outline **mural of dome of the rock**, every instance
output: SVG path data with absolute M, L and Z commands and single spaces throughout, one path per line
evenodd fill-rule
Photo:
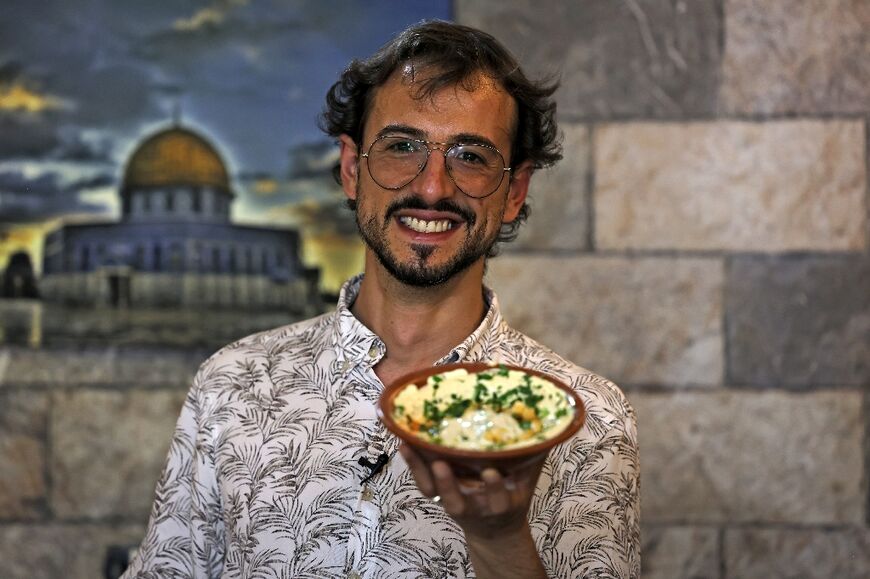
M 115 222 L 65 225 L 45 236 L 43 276 L 39 289 L 46 300 L 78 305 L 103 305 L 145 307 L 183 307 L 284 308 L 303 311 L 316 307 L 318 270 L 305 267 L 300 260 L 300 236 L 297 230 L 236 225 L 231 222 L 230 211 L 235 196 L 227 167 L 216 148 L 204 136 L 176 123 L 145 138 L 128 158 L 120 187 L 121 219 Z

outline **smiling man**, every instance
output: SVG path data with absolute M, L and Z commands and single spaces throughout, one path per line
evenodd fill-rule
M 530 82 L 507 51 L 491 36 L 467 27 L 434 21 L 409 28 L 367 61 L 354 61 L 328 93 L 322 127 L 340 142 L 341 154 L 337 173 L 367 246 L 364 275 L 349 281 L 342 289 L 335 313 L 252 336 L 215 353 L 199 370 L 181 415 L 145 539 L 125 577 L 436 578 L 639 577 L 638 465 L 634 414 L 619 389 L 609 381 L 571 363 L 509 327 L 500 316 L 496 295 L 483 285 L 485 265 L 499 241 L 510 241 L 528 214 L 526 201 L 533 172 L 560 159 L 551 87 Z M 477 482 L 458 481 L 445 462 L 426 463 L 387 432 L 377 419 L 374 407 L 383 385 L 412 370 L 448 362 L 492 360 L 539 369 L 574 386 L 589 411 L 585 427 L 534 467 L 507 477 L 491 468 Z

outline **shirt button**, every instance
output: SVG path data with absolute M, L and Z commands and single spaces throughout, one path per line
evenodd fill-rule
M 360 574 L 356 571 L 352 571 L 347 575 L 347 579 L 362 579 Z
M 368 353 L 368 357 L 372 358 L 376 357 L 378 353 L 378 349 L 376 345 L 374 345 L 369 349 Z
M 362 495 L 361 495 L 363 500 L 366 501 L 371 501 L 374 497 L 374 492 L 367 486 L 363 488 Z

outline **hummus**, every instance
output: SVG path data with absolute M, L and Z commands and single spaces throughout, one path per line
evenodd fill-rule
M 400 426 L 433 443 L 460 449 L 475 450 L 503 450 L 535 444 L 555 436 L 567 427 L 574 415 L 574 401 L 562 390 L 546 379 L 502 366 L 495 367 L 472 374 L 461 368 L 429 377 L 425 385 L 408 384 L 394 399 L 393 417 Z

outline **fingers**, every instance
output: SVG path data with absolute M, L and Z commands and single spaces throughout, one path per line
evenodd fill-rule
M 510 510 L 514 507 L 512 497 L 510 491 L 506 488 L 505 479 L 495 469 L 489 468 L 481 472 L 481 478 L 485 484 L 485 492 L 488 499 L 488 503 L 489 511 L 493 514 L 501 514 Z
M 524 519 L 532 495 L 543 463 L 534 464 L 517 471 L 508 476 L 503 476 L 495 468 L 488 468 L 483 471 L 476 483 L 472 481 L 461 481 L 457 479 L 448 463 L 438 460 L 428 464 L 409 447 L 403 444 L 399 449 L 412 474 L 421 493 L 430 498 L 440 496 L 440 504 L 448 514 L 461 520 L 499 520 L 499 516 L 507 516 L 511 518 Z
M 454 516 L 462 516 L 467 509 L 466 500 L 461 492 L 457 481 L 453 473 L 448 464 L 442 461 L 436 461 L 431 464 L 431 469 L 434 476 L 436 491 L 441 498 L 441 502 L 445 510 L 450 514 Z
M 438 494 L 431 474 L 429 468 L 417 454 L 406 445 L 402 444 L 398 449 L 408 466 L 415 480 L 418 487 L 422 494 L 431 498 Z

